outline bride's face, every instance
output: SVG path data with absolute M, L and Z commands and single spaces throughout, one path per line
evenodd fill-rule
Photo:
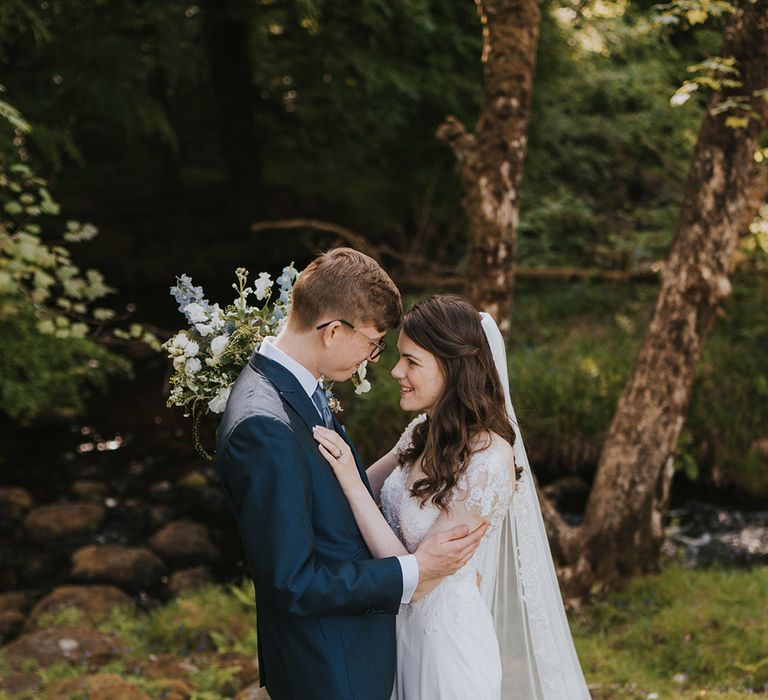
M 397 345 L 400 357 L 399 361 L 391 371 L 392 376 L 397 380 L 400 386 L 400 407 L 407 412 L 428 412 L 434 405 L 442 393 L 445 381 L 442 369 L 437 359 L 434 355 L 412 341 L 402 330 L 399 336 Z

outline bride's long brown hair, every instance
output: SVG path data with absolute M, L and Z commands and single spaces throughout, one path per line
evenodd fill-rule
M 467 466 L 469 456 L 491 445 L 491 430 L 513 446 L 515 433 L 507 414 L 504 393 L 482 325 L 479 313 L 461 297 L 450 295 L 433 295 L 415 304 L 403 317 L 402 331 L 412 341 L 435 356 L 443 373 L 444 388 L 425 421 L 415 427 L 412 434 L 412 446 L 402 454 L 405 464 L 412 464 L 422 455 L 421 469 L 425 476 L 414 483 L 410 492 L 424 504 L 430 499 L 440 510 L 445 510 L 451 493 Z

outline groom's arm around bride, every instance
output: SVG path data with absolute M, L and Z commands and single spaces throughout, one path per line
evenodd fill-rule
M 287 326 L 276 339 L 268 339 L 253 356 L 233 387 L 217 437 L 216 466 L 237 523 L 256 590 L 258 643 L 261 680 L 274 700 L 351 699 L 388 700 L 394 679 L 395 661 L 394 621 L 401 602 L 408 602 L 418 585 L 455 572 L 474 551 L 482 532 L 459 539 L 467 528 L 423 543 L 416 555 L 373 559 L 356 525 L 352 512 L 332 471 L 319 452 L 311 428 L 325 421 L 343 436 L 343 428 L 314 400 L 320 375 L 339 381 L 347 380 L 363 360 L 377 360 L 377 348 L 387 329 L 399 324 L 402 309 L 399 293 L 385 272 L 369 257 L 348 249 L 338 249 L 320 256 L 302 273 L 293 290 L 293 301 Z M 350 442 L 365 484 L 365 471 Z

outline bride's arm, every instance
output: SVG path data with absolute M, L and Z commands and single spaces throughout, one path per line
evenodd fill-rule
M 410 555 L 390 527 L 362 481 L 350 449 L 337 433 L 317 425 L 313 431 L 321 453 L 333 470 L 352 509 L 354 517 L 368 548 L 375 558 Z M 443 577 L 453 574 L 465 565 L 473 555 L 488 528 L 484 523 L 473 529 L 466 524 L 470 521 L 456 519 L 455 523 L 445 523 L 440 531 L 431 532 L 423 539 L 414 555 L 418 565 L 418 584 L 411 600 L 417 600 L 434 587 Z
M 314 433 L 321 452 L 331 466 L 352 509 L 355 520 L 367 546 L 374 558 L 405 555 L 409 553 L 392 530 L 362 481 L 353 458 L 348 449 L 344 450 L 344 461 L 333 458 L 339 448 L 330 435 L 336 433 L 320 427 L 316 427 Z M 377 468 L 377 472 L 383 472 L 390 462 L 389 456 L 396 461 L 396 457 L 391 453 L 379 460 L 371 469 Z
M 383 484 L 398 464 L 398 457 L 393 450 L 383 456 L 367 469 L 367 474 L 371 487 L 375 501 L 380 503 L 380 495 Z

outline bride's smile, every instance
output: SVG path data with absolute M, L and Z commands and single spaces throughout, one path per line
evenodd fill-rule
M 391 371 L 392 376 L 397 380 L 400 386 L 400 407 L 406 412 L 429 411 L 441 395 L 444 385 L 444 377 L 442 369 L 435 355 L 418 345 L 401 330 L 397 345 L 400 356 L 399 361 Z

